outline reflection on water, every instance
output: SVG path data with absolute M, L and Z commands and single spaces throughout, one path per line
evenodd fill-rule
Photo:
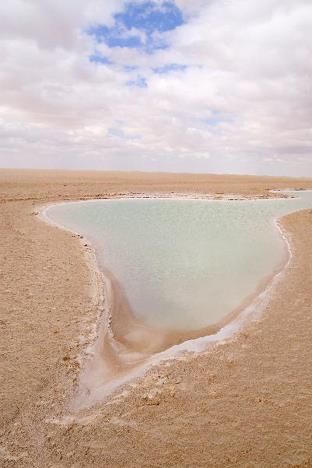
M 152 326 L 177 330 L 195 330 L 218 322 L 236 308 L 249 296 L 255 292 L 260 281 L 272 273 L 281 263 L 285 255 L 286 246 L 277 227 L 273 222 L 275 218 L 299 209 L 312 207 L 312 192 L 297 192 L 294 199 L 239 201 L 141 199 L 101 200 L 56 205 L 48 209 L 49 218 L 61 225 L 85 235 L 96 249 L 99 264 L 110 271 L 122 287 L 125 296 L 135 316 Z

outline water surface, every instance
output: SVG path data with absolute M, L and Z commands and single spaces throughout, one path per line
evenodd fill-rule
M 279 267 L 286 254 L 286 244 L 273 220 L 288 213 L 312 206 L 312 191 L 294 193 L 295 199 L 222 201 L 216 200 L 132 199 L 98 200 L 83 202 L 71 202 L 53 206 L 48 209 L 49 218 L 61 225 L 86 236 L 95 248 L 100 267 L 108 269 L 121 287 L 135 317 L 154 327 L 165 328 L 179 331 L 196 330 L 219 322 L 236 309 L 251 295 L 255 293 L 261 281 Z

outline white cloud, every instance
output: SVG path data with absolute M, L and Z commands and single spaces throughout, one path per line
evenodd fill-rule
M 0 2 L 0 14 L 1 22 L 0 37 L 4 39 L 22 39 L 31 40 L 37 43 L 40 48 L 53 48 L 58 47 L 70 49 L 78 45 L 82 30 L 89 27 L 93 24 L 98 23 L 108 24 L 112 23 L 112 15 L 120 9 L 124 5 L 124 0 L 93 0 L 89 1 L 81 0 L 11 0 L 8 2 Z
M 219 0 L 191 2 L 176 0 L 176 4 L 183 9 L 186 24 L 165 34 L 169 47 L 150 54 L 138 49 L 110 48 L 84 33 L 94 23 L 113 25 L 113 14 L 123 8 L 124 2 L 103 0 L 34 1 L 12 0 L 0 4 L 0 58 L 1 62 L 0 77 L 1 94 L 0 113 L 0 166 L 18 166 L 123 168 L 272 173 L 312 175 L 312 102 L 311 98 L 312 2 L 304 0 L 238 0 L 234 2 Z M 91 63 L 88 57 L 96 51 L 111 59 L 112 65 Z M 167 73 L 155 73 L 154 69 L 172 64 L 186 65 L 185 70 L 173 69 Z M 131 81 L 136 81 L 138 76 L 145 77 L 148 84 L 147 88 L 127 85 Z

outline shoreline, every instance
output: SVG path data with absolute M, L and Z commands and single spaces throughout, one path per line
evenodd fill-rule
M 199 353 L 207 351 L 210 345 L 233 338 L 234 334 L 242 329 L 246 322 L 259 314 L 266 304 L 276 285 L 280 281 L 292 258 L 291 244 L 286 231 L 282 227 L 282 218 L 274 218 L 273 222 L 285 244 L 285 256 L 271 273 L 261 280 L 254 292 L 244 299 L 239 306 L 216 324 L 193 331 L 178 332 L 150 327 L 135 318 L 126 301 L 125 307 L 127 311 L 122 318 L 127 324 L 126 328 L 131 332 L 135 329 L 143 330 L 147 335 L 149 340 L 155 339 L 155 334 L 160 333 L 160 340 L 165 339 L 165 348 L 147 352 L 144 350 L 126 349 L 126 362 L 122 362 L 122 357 L 125 352 L 124 344 L 118 338 L 118 331 L 120 320 L 119 313 L 114 306 L 114 299 L 122 298 L 120 285 L 116 285 L 114 279 L 109 271 L 99 267 L 96 250 L 88 239 L 77 232 L 67 228 L 49 218 L 47 212 L 50 207 L 61 204 L 101 201 L 106 199 L 96 199 L 94 200 L 64 201 L 41 206 L 39 212 L 39 219 L 58 229 L 66 231 L 79 238 L 82 251 L 97 282 L 95 288 L 95 299 L 99 304 L 99 312 L 90 341 L 88 349 L 84 351 L 83 366 L 77 393 L 70 405 L 73 410 L 77 411 L 95 405 L 109 396 L 122 386 L 142 376 L 152 367 L 168 360 L 175 359 L 186 353 Z M 125 199 L 157 199 L 186 200 L 179 194 L 172 194 L 169 198 L 146 194 L 141 197 L 129 197 Z M 212 198 L 210 194 L 208 198 L 186 198 L 194 200 L 231 201 L 242 200 L 250 200 L 250 198 Z M 133 362 L 129 364 L 128 359 L 134 353 Z M 285 196 L 278 199 L 289 198 Z M 110 199 L 121 200 L 114 197 Z M 112 322 L 117 322 L 114 327 Z M 267 200 L 273 199 L 268 196 Z M 117 372 L 114 367 L 118 368 Z
M 284 216 L 280 225 L 287 234 L 292 250 L 289 266 L 275 280 L 276 285 L 266 297 L 259 312 L 249 320 L 247 315 L 243 326 L 229 340 L 219 332 L 217 344 L 212 342 L 208 350 L 205 338 L 187 342 L 190 353 L 154 365 L 95 406 L 77 411 L 68 406 L 76 394 L 78 380 L 81 374 L 81 357 L 90 357 L 91 336 L 100 311 L 92 295 L 92 279 L 85 255 L 87 249 L 69 232 L 49 226 L 33 216 L 38 206 L 62 200 L 75 200 L 133 192 L 224 192 L 250 196 L 267 194 L 272 188 L 303 187 L 312 189 L 312 180 L 278 179 L 220 176 L 192 176 L 53 172 L 49 171 L 0 171 L 1 290 L 0 333 L 1 384 L 0 464 L 5 467 L 100 466 L 147 466 L 156 462 L 158 466 L 213 466 L 225 468 L 258 464 L 268 467 L 312 466 L 311 403 L 312 310 L 312 209 L 307 209 Z

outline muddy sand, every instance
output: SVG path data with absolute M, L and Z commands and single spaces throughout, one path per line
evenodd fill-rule
M 37 215 L 39 207 L 49 202 L 141 194 L 204 194 L 256 196 L 267 196 L 272 188 L 312 188 L 312 181 L 296 179 L 198 175 L 2 170 L 0 174 L 1 290 L 0 330 L 1 380 L 0 466 L 70 467 L 111 466 L 312 466 L 312 212 L 308 210 L 292 214 L 283 219 L 282 224 L 290 236 L 293 256 L 289 265 L 262 314 L 249 321 L 242 330 L 229 340 L 213 345 L 203 354 L 185 356 L 150 369 L 145 376 L 125 385 L 96 406 L 78 411 L 70 410 L 83 367 L 88 359 L 86 352 L 93 339 L 101 304 L 98 279 L 89 262 L 90 252 L 78 237 L 42 222 Z

